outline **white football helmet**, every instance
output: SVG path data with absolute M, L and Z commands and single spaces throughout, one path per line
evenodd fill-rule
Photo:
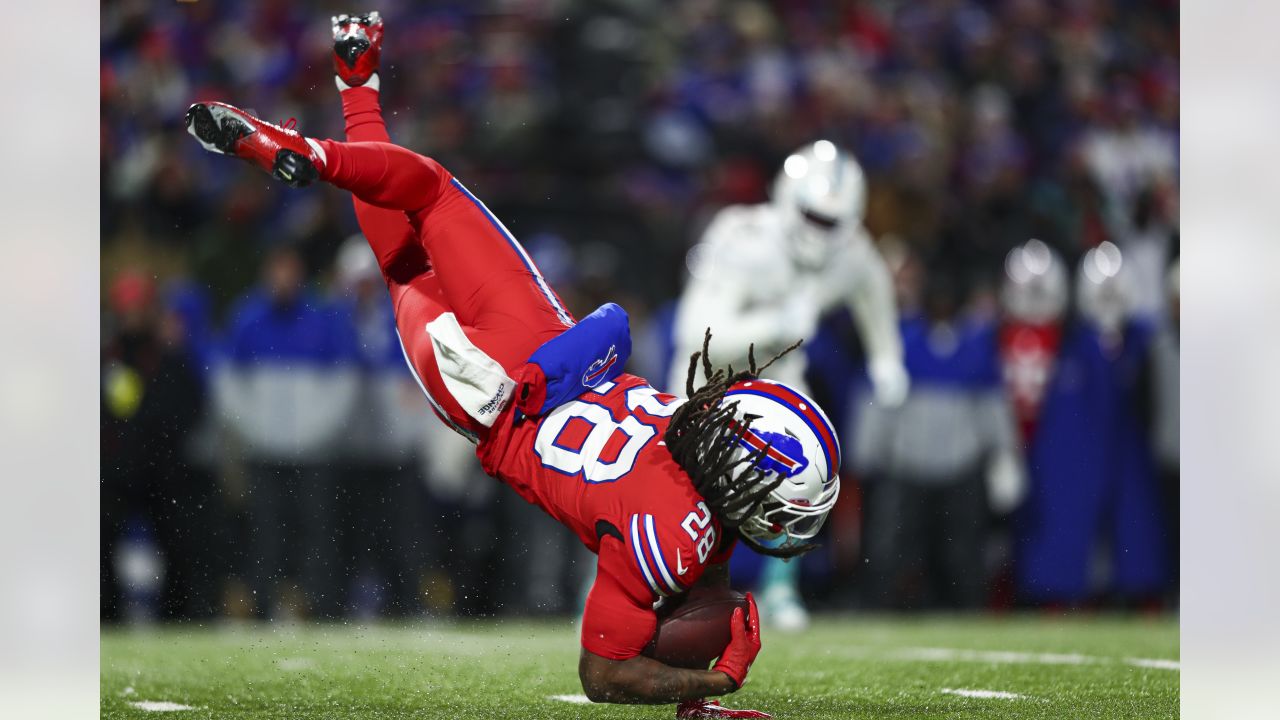
M 765 458 L 756 466 L 765 471 L 765 482 L 774 482 L 780 475 L 783 479 L 750 514 L 740 520 L 739 531 L 749 542 L 769 549 L 788 550 L 804 546 L 822 527 L 839 494 L 840 449 L 834 429 L 824 413 L 810 398 L 788 386 L 771 380 L 753 379 L 736 383 L 726 391 L 723 402 L 736 405 L 735 415 L 742 421 L 750 420 L 750 425 L 739 441 L 742 458 L 768 447 Z
M 1081 315 L 1093 323 L 1103 332 L 1112 333 L 1119 331 L 1130 314 L 1133 302 L 1133 291 L 1128 274 L 1124 272 L 1122 255 L 1118 247 L 1110 242 L 1104 242 L 1087 252 L 1081 262 L 1077 279 L 1077 301 Z
M 814 267 L 822 265 L 829 255 L 831 243 L 841 231 L 860 224 L 865 213 L 866 189 L 863 171 L 852 155 L 828 140 L 819 140 L 797 150 L 786 159 L 773 184 L 771 201 L 781 215 L 796 258 L 800 263 Z
M 1068 299 L 1068 280 L 1065 265 L 1048 245 L 1037 239 L 1033 239 L 1009 252 L 1005 261 L 1005 277 L 1001 290 L 1001 302 L 1006 312 L 1017 320 L 1030 323 L 1048 323 L 1060 319 L 1066 310 Z

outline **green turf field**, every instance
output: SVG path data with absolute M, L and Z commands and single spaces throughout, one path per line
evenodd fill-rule
M 111 630 L 101 638 L 101 706 L 106 718 L 483 718 L 672 718 L 674 706 L 630 707 L 578 704 L 551 698 L 581 694 L 576 673 L 578 649 L 574 626 L 558 622 L 494 621 L 488 622 L 361 626 L 248 626 L 202 630 Z M 1176 620 L 1120 617 L 1056 620 L 1038 616 L 1008 619 L 823 617 L 801 635 L 764 634 L 764 647 L 745 689 L 726 699 L 726 704 L 768 710 L 778 718 L 1166 718 L 1178 716 L 1179 644 Z M 174 703 L 194 708 L 167 712 L 143 711 L 133 703 Z M 953 691 L 993 691 L 1018 697 L 970 697 Z

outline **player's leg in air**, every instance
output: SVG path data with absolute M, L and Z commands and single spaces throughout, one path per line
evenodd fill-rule
M 333 18 L 335 84 L 338 88 L 342 102 L 346 139 L 350 142 L 392 142 L 380 109 L 380 78 L 377 73 L 380 56 L 383 24 L 377 12 L 362 16 L 339 15 Z M 417 243 L 417 234 L 404 212 L 377 207 L 353 196 L 355 212 L 361 230 L 380 256 L 395 254 L 407 246 Z
M 435 161 L 386 142 L 316 141 L 266 122 L 222 103 L 197 103 L 188 111 L 188 129 L 208 150 L 245 159 L 297 188 L 320 179 L 352 192 L 360 202 L 361 220 L 392 294 L 400 333 L 409 360 L 439 414 L 451 427 L 474 440 L 480 436 L 503 406 L 493 393 L 511 389 L 501 385 L 539 346 L 573 324 L 573 319 L 515 240 L 485 206 Z M 386 135 L 380 121 L 375 90 L 367 87 L 343 100 L 349 127 L 359 133 Z M 395 211 L 400 217 L 371 212 L 376 209 Z M 406 234 L 399 218 L 405 218 L 413 234 Z M 466 369 L 452 374 L 441 364 Z
M 404 212 L 375 206 L 352 195 L 358 225 L 378 260 L 399 318 L 403 301 L 405 323 L 400 335 L 416 338 L 416 328 L 447 312 L 449 308 L 429 259 L 415 229 Z M 379 66 L 384 22 L 376 11 L 365 15 L 340 15 L 332 18 L 334 80 L 342 100 L 346 139 L 350 142 L 392 142 L 381 111 Z M 442 421 L 474 440 L 474 430 L 466 430 L 443 396 L 429 392 L 433 408 Z M 404 340 L 407 353 L 413 342 Z M 422 375 L 415 369 L 420 382 Z

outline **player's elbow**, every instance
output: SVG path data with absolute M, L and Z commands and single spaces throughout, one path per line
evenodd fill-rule
M 579 666 L 579 675 L 583 690 L 587 698 L 593 702 L 610 702 L 615 695 L 608 661 L 583 650 Z
M 591 673 L 580 667 L 580 679 L 584 693 L 589 700 L 596 703 L 602 703 L 617 702 L 620 695 L 619 690 L 606 674 L 598 673 Z
M 603 685 L 597 682 L 589 680 L 585 677 L 581 677 L 583 691 L 586 697 L 593 703 L 604 703 L 609 702 L 612 695 Z
M 635 702 L 634 669 L 624 661 L 610 660 L 593 654 L 584 650 L 581 657 L 579 667 L 579 675 L 584 694 L 590 701 L 600 703 L 620 703 Z

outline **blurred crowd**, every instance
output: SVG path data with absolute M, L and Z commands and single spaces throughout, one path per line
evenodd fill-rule
M 103 617 L 340 616 L 573 612 L 592 561 L 563 530 L 479 472 L 469 446 L 435 421 L 401 358 L 386 294 L 357 230 L 349 199 L 329 186 L 291 193 L 236 163 L 212 161 L 185 135 L 182 119 L 191 100 L 223 99 L 318 136 L 341 136 L 341 111 L 329 64 L 329 15 L 377 8 L 387 20 L 381 91 L 392 138 L 449 166 L 511 228 L 577 315 L 612 300 L 629 309 L 637 341 L 632 370 L 657 382 L 669 375 L 673 306 L 687 272 L 686 258 L 713 211 L 728 204 L 761 202 L 786 153 L 819 137 L 852 150 L 869 177 L 867 226 L 895 273 L 912 396 L 894 413 L 867 402 L 861 350 L 848 316 L 832 314 L 808 347 L 812 388 L 844 436 L 847 481 L 822 550 L 804 558 L 805 592 L 818 607 L 1167 606 L 1177 602 L 1178 5 L 1172 0 L 689 0 L 507 0 L 424 3 L 391 0 L 366 9 L 297 0 L 167 3 L 109 0 L 102 4 L 101 152 Z

